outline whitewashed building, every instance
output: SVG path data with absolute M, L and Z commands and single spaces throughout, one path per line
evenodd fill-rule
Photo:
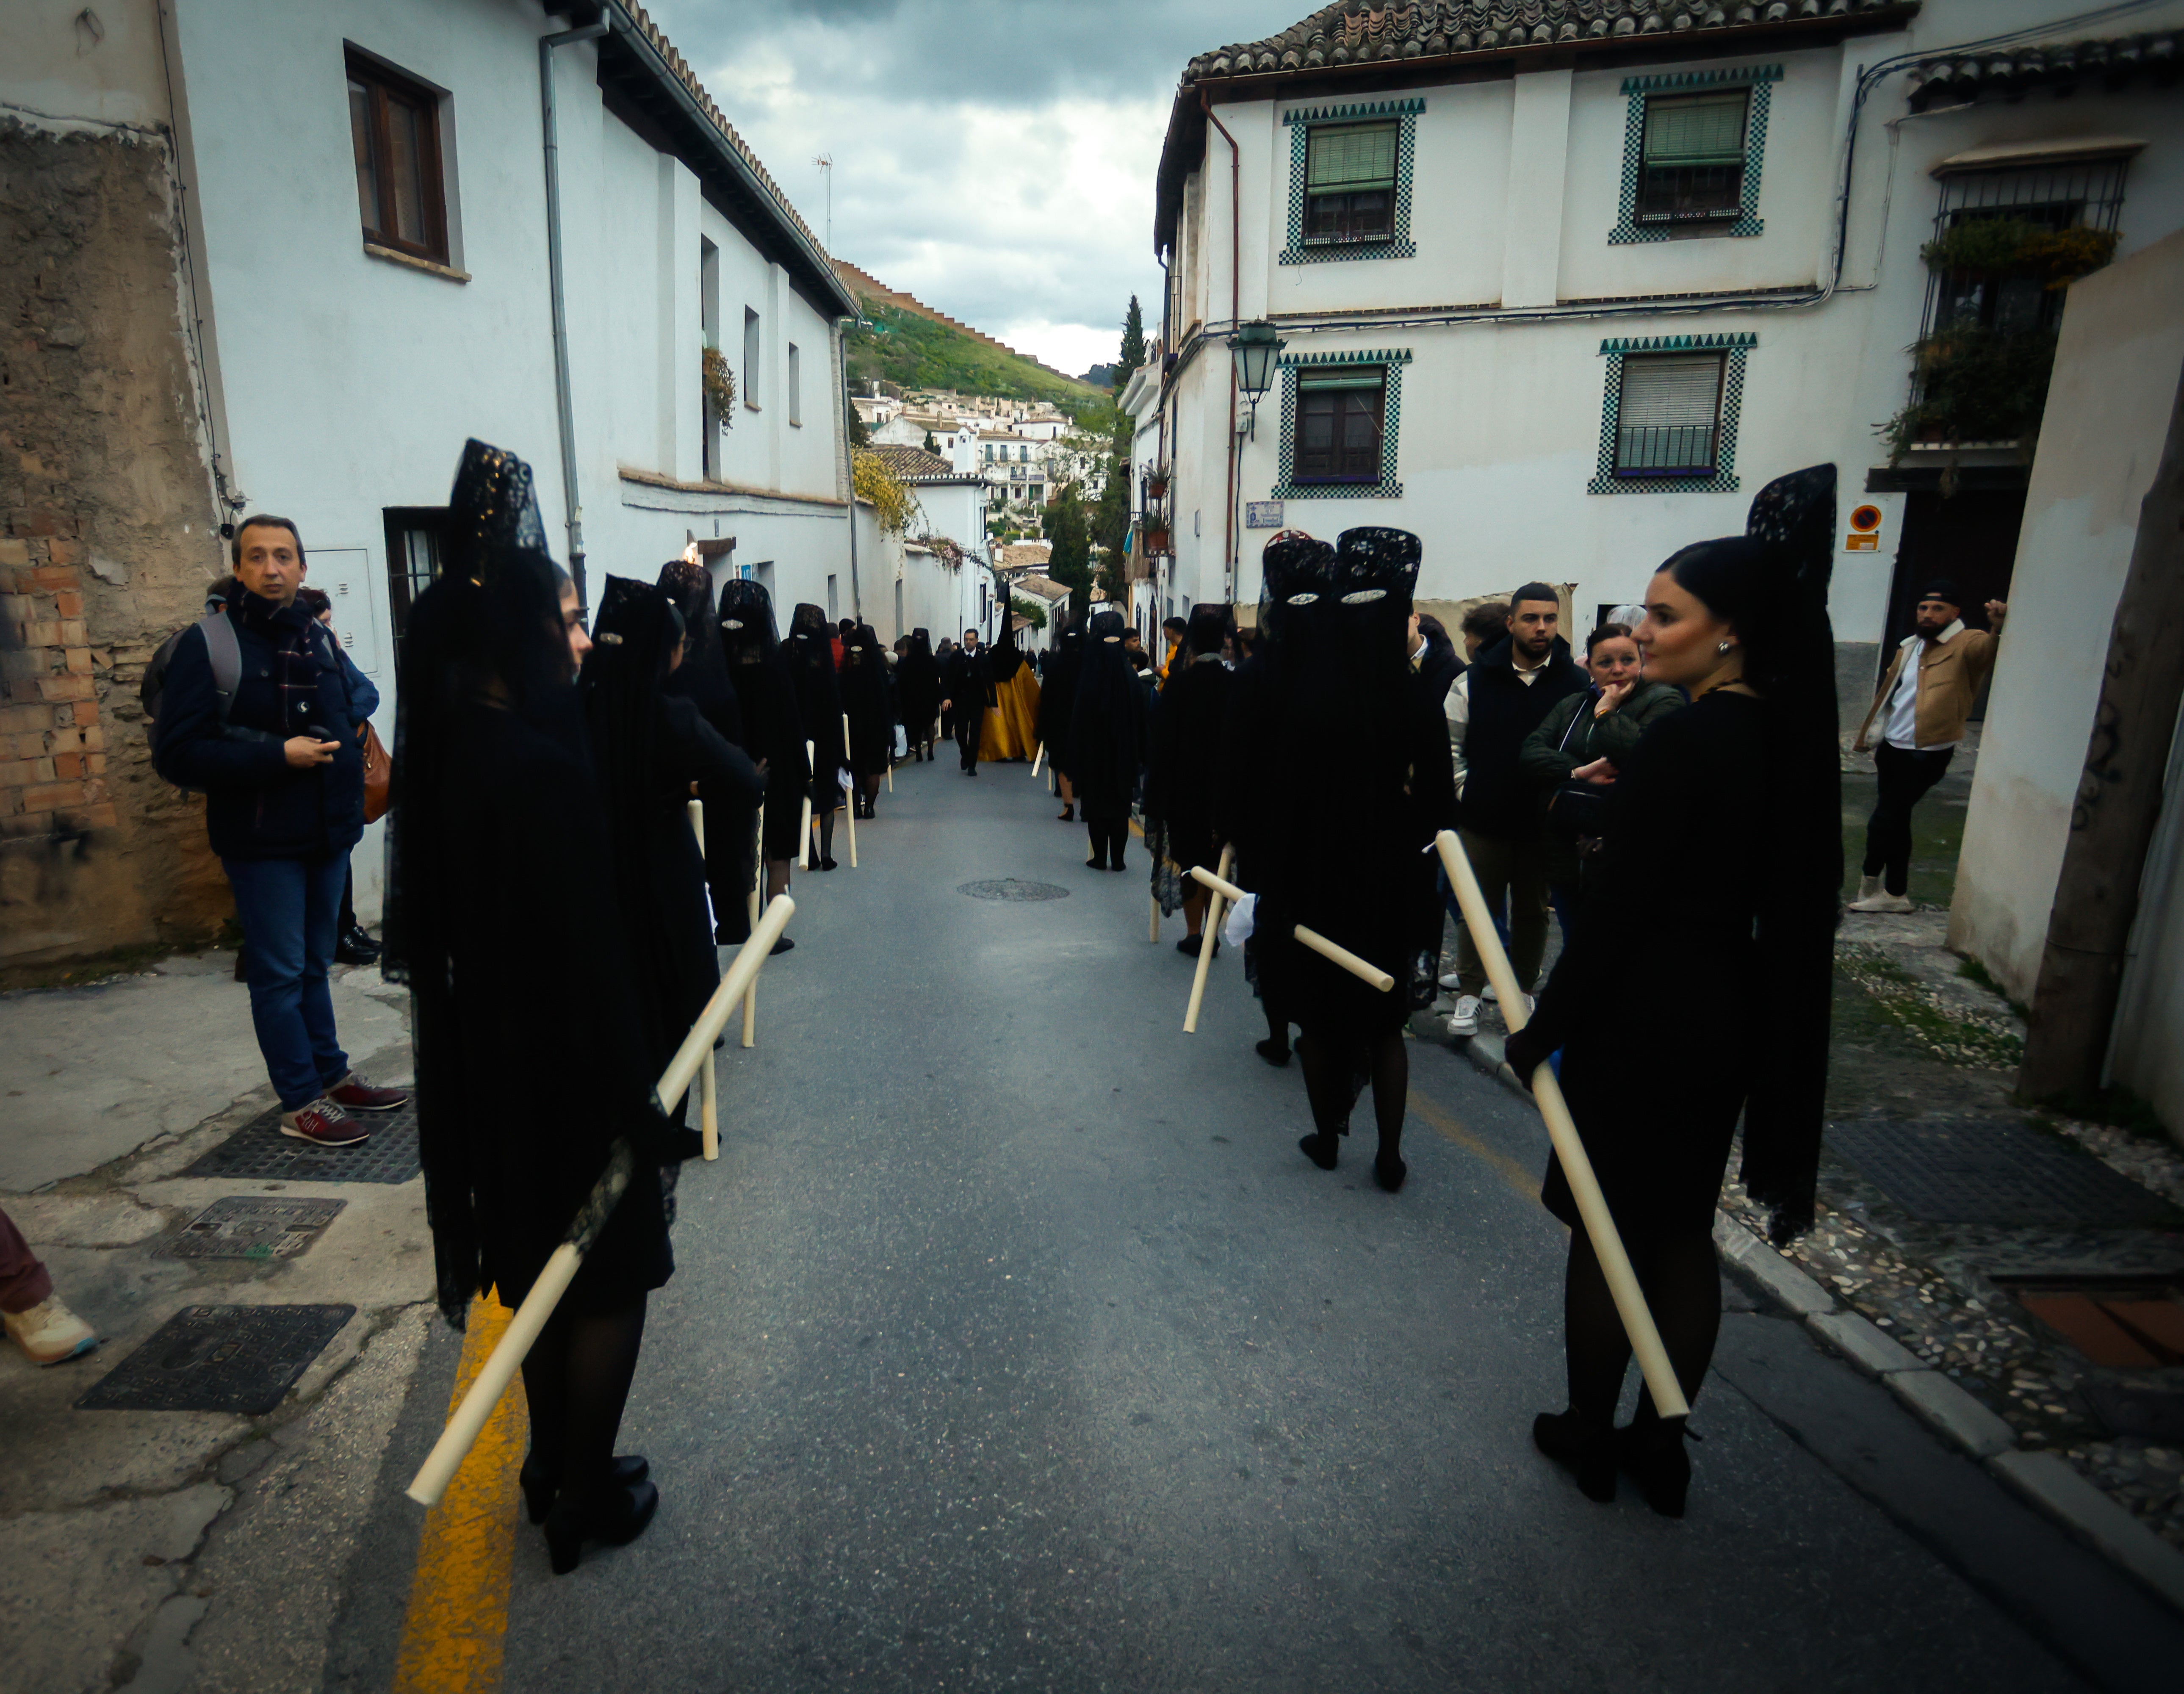
M 944 635 L 960 638 L 964 628 L 976 626 L 990 635 L 996 608 L 987 560 L 985 527 L 989 488 L 984 478 L 922 448 L 889 444 L 872 449 L 911 490 L 918 501 L 918 515 L 906 537 L 883 537 L 868 505 L 859 507 L 859 553 L 882 561 L 873 577 L 877 598 L 868 597 L 865 615 L 885 643 L 922 626 L 928 630 L 935 644 Z
M 1974 220 L 2004 213 L 2048 231 L 2113 232 L 2124 258 L 2184 226 L 2184 120 L 2173 91 L 2182 5 L 2153 5 L 2082 25 L 2067 0 L 1864 0 L 1689 6 L 1663 0 L 1415 0 L 1373 7 L 1342 0 L 1265 39 L 1200 55 L 1184 68 L 1157 173 L 1155 246 L 1167 268 L 1161 371 L 1133 377 L 1124 403 L 1139 423 L 1140 479 L 1166 482 L 1135 538 L 1160 610 L 1256 595 L 1260 547 L 1273 528 L 1397 524 L 1424 538 L 1421 595 L 1457 601 L 1535 578 L 1575 582 L 1579 621 L 1637 594 L 1660 560 L 1688 541 L 1741 530 L 1752 493 L 1779 472 L 1826 459 L 1841 465 L 1846 524 L 1833 599 L 1846 697 L 1864 703 L 1882 644 L 1907 628 L 1914 575 L 1954 576 L 1970 607 L 2007 593 L 2031 452 L 2018 440 L 1892 453 L 1876 431 L 1913 398 L 1909 346 L 1948 326 L 1983 332 L 2050 321 L 2059 300 L 2031 284 L 1930 271 L 1920 248 Z M 1230 343 L 1256 320 L 1284 343 L 1272 383 L 1254 409 L 1237 389 Z
M 176 250 L 164 297 L 137 300 L 138 325 L 181 340 L 187 379 L 176 386 L 203 455 L 197 521 L 173 527 L 195 592 L 227 568 L 215 527 L 257 509 L 287 514 L 301 526 L 313 584 L 332 590 L 342 634 L 385 699 L 379 731 L 392 744 L 395 647 L 408 607 L 436 570 L 438 526 L 464 439 L 481 437 L 531 461 L 551 544 L 595 600 L 608 572 L 648 579 L 694 541 L 716 571 L 766 582 L 783 612 L 798 600 L 873 613 L 851 549 L 840 329 L 856 312 L 816 237 L 678 53 L 633 0 L 349 0 L 340 7 L 271 0 L 102 0 L 94 14 L 57 0 L 19 0 L 8 8 L 0 94 L 14 122 L 62 138 L 79 132 L 142 149 L 166 176 Z M 380 857 L 371 836 L 356 855 L 359 902 L 376 907 Z M 88 362 L 123 326 L 96 321 L 79 354 Z M 125 461 L 135 418 L 117 421 L 109 455 Z

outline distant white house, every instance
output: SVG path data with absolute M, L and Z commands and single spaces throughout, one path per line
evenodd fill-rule
M 916 494 L 920 515 L 905 538 L 882 538 L 869 507 L 859 504 L 861 554 L 868 553 L 881 562 L 873 579 L 884 589 L 880 601 L 867 600 L 866 616 L 886 644 L 916 627 L 927 627 L 936 644 L 944 634 L 960 638 L 963 628 L 975 626 L 991 634 L 995 608 L 986 561 L 985 527 L 989 487 L 984 479 L 920 448 L 889 444 L 872 449 Z

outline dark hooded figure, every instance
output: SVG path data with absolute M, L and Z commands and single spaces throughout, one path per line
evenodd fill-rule
M 1260 973 L 1268 999 L 1295 1018 L 1314 1128 L 1299 1146 L 1321 1168 L 1334 1169 L 1361 1086 L 1370 1078 L 1379 1137 L 1374 1180 L 1393 1193 L 1407 1175 L 1399 1149 L 1408 1086 L 1404 1033 L 1419 928 L 1419 861 L 1435 829 L 1453 822 L 1453 774 L 1446 728 L 1413 683 L 1404 649 L 1421 548 L 1407 532 L 1379 529 L 1346 532 L 1334 553 L 1314 553 L 1292 582 L 1271 571 L 1282 599 L 1264 679 L 1240 692 L 1232 719 L 1244 778 L 1257 788 L 1245 841 L 1253 856 Z M 1294 940 L 1301 923 L 1393 976 L 1396 988 L 1383 993 Z
M 893 759 L 893 721 L 889 702 L 889 681 L 884 653 L 872 626 L 856 624 L 845 646 L 844 665 L 839 680 L 841 699 L 850 727 L 849 766 L 857 787 L 851 798 L 860 816 L 873 817 L 878 789 Z
M 831 854 L 835 811 L 842 805 L 843 794 L 839 773 L 845 759 L 843 708 L 833 649 L 837 638 L 819 606 L 803 602 L 795 608 L 785 645 L 804 733 L 811 744 L 810 793 L 814 822 L 818 833 L 817 869 L 829 872 L 837 866 Z
M 942 690 L 940 672 L 928 629 L 921 627 L 912 631 L 909 644 L 898 666 L 896 673 L 906 738 L 916 760 L 922 763 L 932 756 Z
M 572 1569 L 585 1539 L 625 1542 L 644 1530 L 659 1499 L 642 1457 L 615 1457 L 614 1443 L 641 1345 L 647 1294 L 672 1275 L 665 1174 L 698 1149 L 695 1133 L 667 1123 L 652 1106 L 652 1045 L 640 1020 L 642 990 L 629 957 L 604 805 L 593 772 L 574 674 L 586 648 L 572 584 L 548 556 L 528 467 L 511 454 L 471 441 L 450 498 L 450 539 L 442 575 L 415 602 L 403 642 L 384 972 L 411 989 L 420 1136 L 441 1309 L 458 1329 L 485 1289 L 509 1304 L 522 1301 L 620 1145 L 634 1155 L 634 1173 L 522 1367 L 532 1444 L 520 1478 L 534 1523 L 543 1518 L 554 1569 Z
M 1214 822 L 1228 709 L 1236 678 L 1221 660 L 1230 621 L 1227 605 L 1200 605 L 1190 615 L 1184 645 L 1173 663 L 1155 715 L 1145 785 L 1146 842 L 1153 858 L 1154 888 L 1167 911 L 1179 905 L 1186 916 L 1188 932 L 1177 950 L 1195 958 L 1201 945 L 1207 891 L 1187 873 L 1195 867 L 1217 868 L 1220 844 Z
M 745 743 L 740 709 L 722 649 L 711 572 L 700 562 L 679 558 L 662 566 L 658 583 L 682 619 L 685 641 L 683 661 L 670 674 L 664 687 L 666 694 L 689 698 L 705 722 L 724 740 L 741 749 Z M 735 805 L 729 789 L 713 781 L 700 779 L 698 797 L 705 807 L 706 878 L 716 922 L 716 941 L 726 939 L 719 932 L 741 922 L 748 894 L 755 885 L 754 808 Z
M 1733 1135 L 1742 1117 L 1743 1179 L 1752 1197 L 1772 1208 L 1771 1238 L 1780 1245 L 1812 1223 L 1827 1067 L 1833 938 L 1842 877 L 1833 643 L 1825 605 L 1835 542 L 1835 466 L 1821 465 L 1769 483 L 1753 501 L 1747 534 L 1697 543 L 1671 555 L 1651 582 L 1639 638 L 1648 679 L 1686 688 L 1692 703 L 1650 724 L 1608 789 L 1606 848 L 1566 947 L 1529 1023 L 1507 1040 L 1507 1060 L 1524 1078 L 1560 1048 L 1562 1087 L 1686 1400 L 1698 1396 L 1719 1329 L 1720 1282 L 1710 1230 Z M 1613 1497 L 1618 1465 L 1634 1473 L 1655 1510 L 1680 1516 L 1690 1479 L 1683 1420 L 1661 1418 L 1646 1396 L 1628 1430 L 1612 1424 L 1631 1351 L 1585 1230 L 1573 1228 L 1564 1299 L 1570 1409 L 1535 1420 L 1534 1440 L 1597 1501 Z M 1628 963 L 1631 913 L 1657 913 L 1674 933 L 1677 1024 L 1702 1036 L 1702 1058 L 1662 1072 L 1659 1031 L 1601 991 Z M 1574 1227 L 1579 1215 L 1559 1162 L 1551 1164 L 1542 1201 Z
M 1070 735 L 1076 789 L 1091 846 L 1087 867 L 1119 872 L 1124 868 L 1131 805 L 1146 744 L 1146 699 L 1121 645 L 1128 626 L 1121 613 L 1106 610 L 1091 620 L 1084 668 L 1078 683 Z
M 670 693 L 667 684 L 687 660 L 687 635 L 680 616 L 660 588 L 609 576 L 580 685 L 616 860 L 620 910 L 639 980 L 642 1012 L 655 1072 L 667 1064 L 719 982 L 717 956 L 707 910 L 705 867 L 686 810 L 694 782 L 713 788 L 738 817 L 748 818 L 763 797 L 766 784 L 743 749 L 719 736 L 688 695 Z
M 766 866 L 765 901 L 787 891 L 811 771 L 804 729 L 787 658 L 779 647 L 770 598 L 763 585 L 746 579 L 731 579 L 718 590 L 718 620 L 726 670 L 738 696 L 745 750 L 768 775 L 768 789 L 759 833 Z M 749 900 L 724 909 L 716 904 L 717 940 L 739 945 L 749 933 Z M 794 943 L 784 935 L 772 950 L 777 954 L 790 950 Z
M 1046 760 L 1055 774 L 1062 806 L 1057 821 L 1074 822 L 1073 757 L 1071 739 L 1075 699 L 1084 660 L 1084 634 L 1080 620 L 1072 619 L 1062 625 L 1047 658 L 1035 732 L 1046 749 Z

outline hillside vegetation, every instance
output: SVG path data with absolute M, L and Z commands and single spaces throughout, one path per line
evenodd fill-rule
M 872 329 L 852 329 L 845 338 L 845 360 L 852 392 L 863 392 L 875 378 L 912 388 L 950 389 L 963 393 L 1050 402 L 1074 418 L 1087 409 L 1112 404 L 1108 394 L 1051 371 L 1028 359 L 983 343 L 962 331 L 905 309 L 867 299 L 865 309 Z

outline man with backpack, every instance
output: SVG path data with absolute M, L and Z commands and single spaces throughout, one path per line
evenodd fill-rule
M 338 1043 L 328 978 L 349 855 L 363 829 L 364 763 L 358 738 L 377 697 L 359 673 L 341 663 L 329 632 L 296 602 L 307 564 L 295 524 L 260 514 L 243 520 L 230 545 L 233 575 L 209 596 L 207 615 L 165 648 L 152 733 L 154 766 L 169 782 L 206 792 L 209 837 L 230 881 L 244 937 L 254 1027 L 281 1106 L 282 1134 L 324 1146 L 351 1146 L 368 1137 L 351 1112 L 393 1111 L 408 1099 L 402 1091 L 371 1087 L 353 1071 Z

